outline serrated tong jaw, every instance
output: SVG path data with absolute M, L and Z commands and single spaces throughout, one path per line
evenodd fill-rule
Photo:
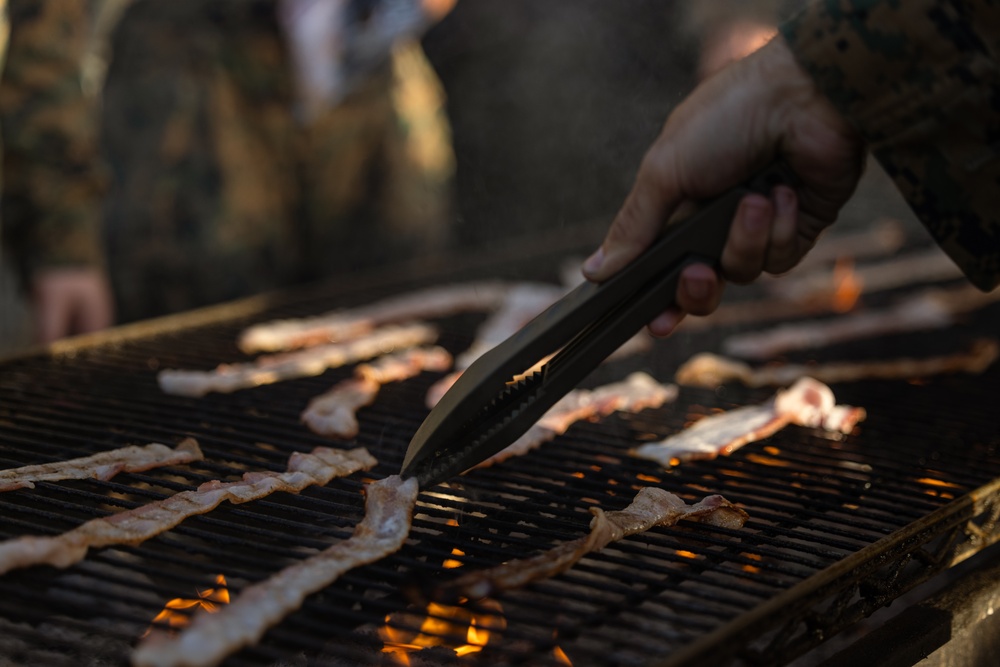
M 534 423 L 550 406 L 542 400 L 545 394 L 543 369 L 523 375 L 512 376 L 508 382 L 502 383 L 489 399 L 483 397 L 487 388 L 481 385 L 473 388 L 458 386 L 466 379 L 465 385 L 473 385 L 476 374 L 463 374 L 442 401 L 455 392 L 454 396 L 466 395 L 464 400 L 452 406 L 438 404 L 412 439 L 401 469 L 404 476 L 416 476 L 423 488 L 436 484 L 479 464 L 511 443 L 524 431 L 523 423 Z M 440 415 L 434 414 L 441 407 Z

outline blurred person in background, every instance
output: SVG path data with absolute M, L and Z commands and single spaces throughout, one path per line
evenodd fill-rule
M 0 83 L 0 128 L 3 140 L 2 230 L 5 249 L 12 254 L 34 306 L 37 337 L 42 341 L 199 306 L 433 252 L 445 243 L 451 216 L 453 158 L 441 87 L 415 39 L 453 6 L 449 0 L 9 0 L 10 38 L 6 65 Z

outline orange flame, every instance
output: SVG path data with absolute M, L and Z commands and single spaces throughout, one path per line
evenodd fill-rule
M 446 559 L 443 563 L 443 567 L 447 569 L 451 569 L 460 567 L 463 565 L 462 561 L 455 559 Z M 454 556 L 463 556 L 466 554 L 464 552 L 454 547 L 451 553 Z
M 421 617 L 411 611 L 385 616 L 385 624 L 378 632 L 384 643 L 382 651 L 391 655 L 396 665 L 410 665 L 409 654 L 426 648 L 439 646 L 451 648 L 458 657 L 481 651 L 491 639 L 494 633 L 501 631 L 506 627 L 501 605 L 496 601 L 485 599 L 477 603 L 495 613 L 477 614 L 462 607 L 430 603 Z M 389 624 L 394 622 L 414 626 L 420 621 L 419 630 L 402 629 Z M 454 638 L 464 636 L 464 644 L 454 645 Z
M 758 566 L 747 564 L 742 565 L 742 570 L 748 573 L 753 574 L 758 573 L 762 570 Z M 745 552 L 742 554 L 748 558 L 748 559 L 760 562 L 763 559 L 760 555 L 752 553 Z
M 167 602 L 163 608 L 152 621 L 150 626 L 142 636 L 146 637 L 150 633 L 155 625 L 166 625 L 173 629 L 183 628 L 190 623 L 190 614 L 200 608 L 209 613 L 219 612 L 219 606 L 230 602 L 230 598 L 225 577 L 220 574 L 216 576 L 215 587 L 197 591 L 198 598 L 194 599 L 176 598 Z M 190 610 L 190 613 L 183 613 L 177 610 Z
M 831 307 L 836 312 L 842 313 L 847 312 L 854 308 L 862 292 L 862 282 L 853 269 L 853 262 L 849 259 L 843 258 L 837 260 L 833 272 L 833 291 Z
M 569 658 L 563 650 L 557 645 L 553 650 L 553 654 L 558 663 L 562 665 L 566 665 L 567 667 L 571 667 L 574 665 Z

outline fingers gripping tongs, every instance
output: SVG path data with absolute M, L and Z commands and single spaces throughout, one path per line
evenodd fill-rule
M 753 191 L 767 196 L 776 184 L 794 184 L 794 175 L 783 163 L 774 163 L 743 185 L 734 188 L 685 219 L 668 225 L 660 239 L 627 267 L 601 284 L 583 283 L 504 342 L 487 352 L 468 368 L 434 408 L 411 440 L 403 462 L 402 476 L 416 476 L 424 489 L 479 464 L 517 439 L 555 403 L 584 379 L 593 369 L 658 314 L 674 304 L 680 273 L 685 266 L 696 261 L 718 266 L 740 198 Z M 549 357 L 539 370 L 527 372 Z

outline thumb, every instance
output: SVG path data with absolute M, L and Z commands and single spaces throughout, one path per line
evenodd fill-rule
M 669 152 L 655 145 L 644 157 L 632 189 L 614 220 L 600 248 L 584 262 L 583 271 L 586 278 L 598 283 L 612 276 L 642 253 L 659 235 L 665 222 L 672 214 L 683 197 L 680 183 Z

